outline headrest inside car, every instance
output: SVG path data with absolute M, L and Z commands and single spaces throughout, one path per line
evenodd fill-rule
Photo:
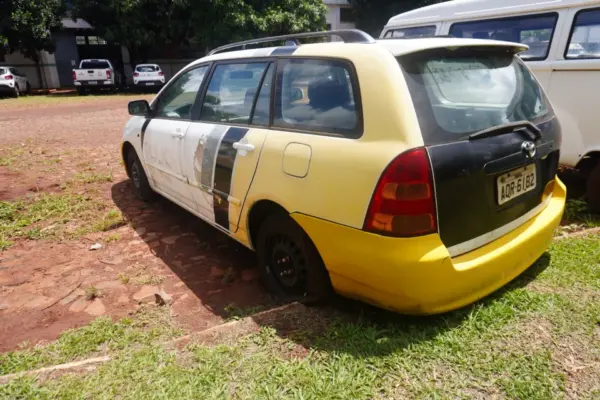
M 310 83 L 308 90 L 308 95 L 311 106 L 318 109 L 328 110 L 349 103 L 349 92 L 347 83 L 338 83 L 330 79 L 320 79 Z

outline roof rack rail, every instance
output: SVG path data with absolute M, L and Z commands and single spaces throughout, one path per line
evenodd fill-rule
M 364 43 L 366 44 L 375 43 L 375 40 L 369 34 L 357 29 L 343 29 L 341 30 L 324 31 L 316 32 L 311 32 L 292 34 L 260 38 L 233 43 L 218 47 L 209 52 L 208 55 L 211 55 L 231 49 L 241 47 L 245 49 L 247 45 L 266 43 L 286 40 L 286 46 L 300 46 L 298 39 L 316 37 L 339 37 L 346 43 Z
M 456 38 L 455 36 L 448 34 L 441 34 L 439 35 L 428 36 L 416 37 L 386 37 L 378 39 L 379 40 L 392 40 L 411 39 L 425 39 L 446 38 Z

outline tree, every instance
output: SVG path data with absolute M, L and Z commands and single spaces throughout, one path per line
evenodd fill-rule
M 145 61 L 149 50 L 157 44 L 183 43 L 191 34 L 187 5 L 184 0 L 74 0 L 72 4 L 71 17 L 74 19 L 81 18 L 93 26 L 96 33 L 112 44 L 120 44 L 126 46 L 130 52 L 132 64 L 138 61 Z
M 63 0 L 0 0 L 0 45 L 6 52 L 10 53 L 18 51 L 35 62 L 37 67 L 40 84 L 42 80 L 39 52 L 43 51 L 53 52 L 55 48 L 50 32 L 55 29 L 59 29 L 62 25 L 61 18 L 64 14 L 65 10 Z
M 326 13 L 327 9 L 322 0 L 206 0 L 202 1 L 188 0 L 191 8 L 191 19 L 195 38 L 203 47 L 210 48 L 231 42 L 260 37 L 323 30 L 326 25 Z
M 390 18 L 398 14 L 418 8 L 445 1 L 445 0 L 354 0 L 350 0 L 354 10 L 357 28 L 361 29 L 375 36 L 379 36 L 383 28 Z

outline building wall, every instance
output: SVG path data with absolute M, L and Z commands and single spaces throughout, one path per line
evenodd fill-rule
M 351 29 L 355 28 L 355 24 L 352 22 L 342 21 L 341 16 L 341 8 L 352 8 L 347 0 L 327 0 L 323 2 L 327 5 L 327 14 L 326 18 L 329 31 L 330 30 L 347 29 Z
M 55 88 L 60 86 L 58 75 L 56 68 L 55 59 L 54 55 L 46 52 L 40 52 L 40 65 L 42 80 L 40 81 L 36 65 L 33 60 L 27 58 L 16 51 L 15 53 L 6 54 L 4 58 L 4 62 L 0 62 L 0 66 L 11 66 L 16 68 L 26 75 L 32 88 L 36 89 L 43 88 Z

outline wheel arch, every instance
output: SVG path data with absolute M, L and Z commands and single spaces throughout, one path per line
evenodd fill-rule
M 130 141 L 124 141 L 122 145 L 121 150 L 122 160 L 126 170 L 127 176 L 131 178 L 130 175 L 129 168 L 127 168 L 127 158 L 130 151 L 136 152 L 135 148 L 132 143 L 128 142 Z
M 600 150 L 594 150 L 585 154 L 576 165 L 577 169 L 586 175 L 589 175 L 594 168 L 600 163 Z
M 278 203 L 268 199 L 261 199 L 252 204 L 248 212 L 247 223 L 248 237 L 251 248 L 256 249 L 255 245 L 260 227 L 267 217 L 270 215 L 278 213 L 286 215 L 290 214 L 288 210 Z

